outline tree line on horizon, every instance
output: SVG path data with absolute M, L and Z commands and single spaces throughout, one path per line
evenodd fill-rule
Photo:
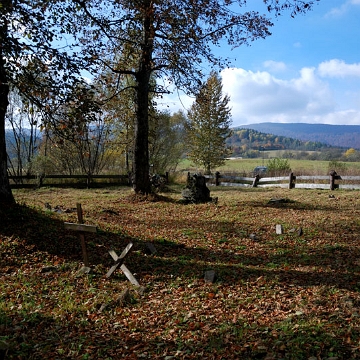
M 263 122 L 265 123 L 260 123 L 238 126 L 233 130 L 244 129 L 250 129 L 269 134 L 274 134 L 291 138 L 318 143 L 327 144 L 334 147 L 353 148 L 360 150 L 360 125 L 337 125 L 329 124 L 307 123 L 285 123 Z
M 269 158 L 268 154 L 270 150 L 282 159 L 294 159 L 340 161 L 360 161 L 360 154 L 357 150 L 334 147 L 318 142 L 303 141 L 283 136 L 278 136 L 249 129 L 230 129 L 230 111 L 228 104 L 229 98 L 222 96 L 221 81 L 215 72 L 209 80 L 211 87 L 206 87 L 207 91 L 208 101 L 215 98 L 215 106 L 204 106 L 204 93 L 195 101 L 188 114 L 180 111 L 172 114 L 168 112 L 154 112 L 149 133 L 149 150 L 152 174 L 174 173 L 181 160 L 187 158 L 209 174 L 217 167 L 223 165 L 227 157 L 258 158 Z M 85 174 L 89 175 L 106 174 L 129 174 L 131 170 L 132 152 L 132 130 L 130 125 L 126 128 L 118 124 L 116 120 L 90 124 L 82 136 L 82 140 L 60 137 L 47 131 L 39 131 L 36 126 L 38 114 L 34 111 L 19 112 L 19 107 L 24 106 L 19 99 L 11 97 L 8 118 L 7 142 L 9 169 L 10 175 L 32 175 L 61 174 L 66 175 Z M 214 121 L 201 121 L 211 115 L 203 113 L 211 109 L 215 115 Z M 220 133 L 214 135 L 214 128 Z M 212 147 L 207 147 L 209 141 Z

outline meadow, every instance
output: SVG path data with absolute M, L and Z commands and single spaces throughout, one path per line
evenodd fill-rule
M 330 170 L 333 170 L 333 168 L 343 175 L 348 174 L 360 174 L 360 162 L 348 162 L 336 161 L 334 162 L 322 160 L 310 160 L 288 159 L 291 168 L 295 175 L 328 175 Z M 267 165 L 268 160 L 278 156 L 280 151 L 270 151 L 265 153 L 268 158 L 256 158 L 252 159 L 244 158 L 232 158 L 226 161 L 225 165 L 219 167 L 215 169 L 221 173 L 237 173 L 250 174 L 254 169 L 257 166 Z M 203 170 L 192 165 L 189 160 L 184 160 L 178 165 L 178 170 L 180 171 L 203 172 Z
M 42 188 L 37 190 L 14 190 L 18 206 L 0 210 L 0 349 L 7 359 L 316 359 L 355 359 L 360 357 L 360 254 L 359 247 L 360 225 L 360 192 L 343 190 L 257 189 L 210 188 L 212 196 L 219 198 L 217 204 L 180 204 L 182 185 L 171 185 L 165 192 L 153 197 L 135 197 L 129 188 L 79 189 Z M 76 203 L 81 203 L 85 224 L 97 226 L 97 234 L 86 234 L 91 272 L 82 274 L 82 256 L 79 238 L 75 233 L 64 229 L 64 222 L 77 222 Z M 140 288 L 132 286 L 119 268 L 109 279 L 105 275 L 114 262 L 108 252 L 112 248 L 118 255 L 130 241 L 134 248 L 124 262 L 140 283 Z M 206 281 L 204 274 L 210 270 L 215 271 L 215 281 Z M 152 243 L 157 251 L 154 255 L 148 251 L 147 243 Z M 276 233 L 276 225 L 281 225 L 283 233 Z

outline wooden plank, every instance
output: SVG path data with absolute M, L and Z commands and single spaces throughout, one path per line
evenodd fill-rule
M 228 180 L 245 181 L 253 181 L 253 178 L 252 177 L 248 177 L 232 176 L 223 175 L 218 178 Z
M 311 189 L 325 189 L 329 190 L 330 187 L 329 184 L 319 184 L 301 183 L 296 183 L 296 188 Z
M 96 233 L 97 229 L 97 227 L 92 225 L 79 224 L 73 223 L 64 222 L 65 229 L 70 230 L 81 232 L 85 232 Z
M 260 177 L 260 182 L 271 182 L 284 181 L 288 181 L 289 177 L 290 176 L 283 176 L 279 177 Z
M 110 250 L 109 253 L 114 260 L 115 261 L 119 260 L 118 259 L 118 257 L 115 251 L 114 250 Z
M 114 250 L 110 250 L 109 253 L 115 262 L 115 263 L 109 270 L 106 275 L 107 278 L 111 276 L 120 264 L 121 265 L 127 255 L 129 254 L 131 247 L 132 249 L 133 244 L 131 241 L 125 248 L 119 257 Z M 126 268 L 129 274 L 130 273 L 131 274 L 129 270 Z M 131 281 L 129 278 L 129 277 L 127 278 Z M 123 268 L 121 267 L 120 267 L 121 269 Z
M 109 278 L 117 268 L 119 265 L 119 263 L 117 263 L 113 265 L 109 270 L 106 275 L 107 278 Z
M 330 176 L 309 176 L 303 175 L 300 175 L 296 176 L 297 180 L 309 180 L 313 181 L 318 180 L 324 180 L 328 181 L 329 177 Z
M 10 175 L 8 176 L 9 180 L 33 180 L 38 178 L 38 176 L 36 175 L 30 175 L 22 176 L 14 175 Z
M 119 256 L 118 260 L 121 259 L 125 258 L 125 257 L 128 253 L 132 247 L 134 245 L 132 244 L 134 243 L 130 242 L 123 251 L 121 255 Z
M 337 186 L 341 189 L 352 189 L 356 190 L 360 189 L 360 185 L 350 184 L 340 184 Z
M 224 182 L 220 182 L 220 186 L 228 187 L 226 186 L 233 187 L 250 187 L 251 185 L 252 184 L 236 183 Z M 210 185 L 212 184 L 207 184 Z
M 342 176 L 342 178 L 341 176 L 342 180 L 349 180 L 356 181 L 360 181 L 360 176 Z
M 49 174 L 51 175 L 46 175 L 45 178 L 50 179 L 88 179 L 89 177 L 88 175 L 53 175 Z M 129 175 L 92 175 L 90 176 L 93 179 L 127 179 Z M 27 176 L 9 176 L 9 179 L 24 179 L 22 180 L 31 179 L 36 179 L 39 177 L 35 175 L 29 175 Z
M 260 188 L 277 187 L 284 188 L 288 188 L 288 184 L 286 183 L 274 183 L 272 184 L 259 184 L 256 186 Z M 297 183 L 296 186 L 297 188 Z
M 121 267 L 120 267 L 123 272 L 127 278 L 132 284 L 136 286 L 140 286 L 140 285 L 136 279 L 126 266 L 125 264 L 122 264 Z
M 80 232 L 79 235 L 81 243 L 82 251 L 83 255 L 83 259 L 85 267 L 89 268 L 89 261 L 87 251 L 85 239 L 84 233 L 82 232 Z

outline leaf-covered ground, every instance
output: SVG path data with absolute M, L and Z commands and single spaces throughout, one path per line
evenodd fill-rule
M 355 359 L 360 357 L 360 192 L 315 190 L 253 189 L 211 188 L 211 195 L 219 198 L 218 203 L 184 205 L 179 203 L 180 191 L 168 192 L 155 201 L 133 198 L 129 189 L 76 190 L 47 188 L 39 190 L 14 190 L 18 205 L 0 212 L 0 353 L 10 359 L 302 359 Z M 97 234 L 86 234 L 91 270 L 88 274 L 78 273 L 82 266 L 81 246 L 77 234 L 64 229 L 64 222 L 77 222 L 76 203 L 81 203 L 86 224 L 98 226 Z M 131 240 L 135 244 L 125 263 L 143 288 L 134 288 L 119 269 L 108 279 L 104 275 L 114 263 L 108 252 L 111 248 L 119 254 Z M 214 269 L 216 276 L 214 283 L 205 282 L 203 273 Z M 153 256 L 145 245 L 150 241 L 158 252 Z M 282 225 L 283 234 L 276 234 L 276 225 Z M 119 300 L 125 289 L 129 289 L 129 295 Z

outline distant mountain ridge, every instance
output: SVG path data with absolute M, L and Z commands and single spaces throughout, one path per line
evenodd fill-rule
M 264 133 L 288 137 L 305 141 L 321 142 L 332 146 L 339 147 L 360 149 L 360 125 L 341 125 L 319 124 L 297 123 L 275 123 L 265 122 L 264 123 L 241 125 L 234 128 L 234 130 L 239 129 L 252 129 Z

